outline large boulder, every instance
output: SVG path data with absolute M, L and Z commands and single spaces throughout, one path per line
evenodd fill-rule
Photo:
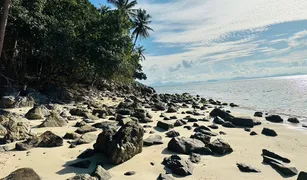
M 293 117 L 295 118 L 290 118 L 289 117 L 288 122 L 295 124 L 301 123 L 300 122 L 297 118 Z
M 222 125 L 223 124 L 226 122 L 221 118 L 218 116 L 216 116 L 215 118 L 214 116 L 213 123 Z
M 58 147 L 63 145 L 63 139 L 59 136 L 56 135 L 50 131 L 46 131 L 46 132 L 39 136 L 34 136 L 23 142 L 17 143 L 16 142 L 16 147 L 15 145 L 16 150 L 26 150 L 30 149 L 34 147 Z
M 49 110 L 43 105 L 38 106 L 34 107 L 28 111 L 25 115 L 26 118 L 30 120 L 33 120 L 42 119 L 46 116 L 50 115 Z
M 233 125 L 243 127 L 247 127 L 251 128 L 254 127 L 254 120 L 248 117 L 235 117 L 231 119 L 228 120 L 233 124 Z
M 210 116 L 213 117 L 217 117 L 217 116 L 227 121 L 228 121 L 228 120 L 233 118 L 233 116 L 228 113 L 227 112 L 217 108 L 213 109 L 210 113 Z
M 94 148 L 96 151 L 104 153 L 108 158 L 109 156 L 110 163 L 117 165 L 122 163 L 130 159 L 137 154 L 142 153 L 143 141 L 144 129 L 140 125 L 133 121 L 131 121 L 122 126 L 119 131 L 115 133 L 115 130 L 110 128 L 106 130 L 103 131 L 98 137 L 95 144 L 94 143 Z
M 233 152 L 233 150 L 230 145 L 223 140 L 221 139 L 216 139 L 216 140 L 209 144 L 209 148 L 211 149 L 213 153 L 220 155 L 225 155 Z
M 172 123 L 160 121 L 158 121 L 157 126 L 158 127 L 164 130 L 168 131 L 170 129 L 174 128 L 174 124 Z
M 307 178 L 307 172 L 302 172 L 304 171 L 300 172 L 298 177 L 297 180 L 306 180 Z
M 260 132 L 264 135 L 273 137 L 277 136 L 277 134 L 275 130 L 267 128 L 263 128 L 262 132 Z
M 282 123 L 283 121 L 283 119 L 278 115 L 271 115 L 266 117 L 265 117 L 267 121 L 269 121 L 275 123 Z
M 171 169 L 172 173 L 173 173 L 180 176 L 185 176 L 192 175 L 194 168 L 193 164 L 190 161 L 182 159 L 182 158 L 176 155 L 172 155 L 172 156 L 164 158 L 163 162 L 161 163 L 164 165 L 168 168 Z
M 15 98 L 12 96 L 3 96 L 0 100 L 0 108 L 5 108 L 3 109 L 8 108 L 13 108 L 15 103 Z
M 198 132 L 196 132 L 196 133 L 190 136 L 190 138 L 192 138 L 197 139 L 201 141 L 205 144 L 209 144 L 211 139 L 211 137 L 212 136 L 208 135 Z
M 212 154 L 211 150 L 201 141 L 197 139 L 182 137 L 175 137 L 170 140 L 168 144 L 168 150 L 179 153 L 183 154 L 198 153 L 204 155 L 208 155 Z
M 6 177 L 0 180 L 41 180 L 41 179 L 37 173 L 31 168 L 22 168 L 18 169 L 11 173 Z
M 66 120 L 61 117 L 60 115 L 55 112 L 51 112 L 50 115 L 51 116 L 48 116 L 46 120 L 39 125 L 39 127 L 63 127 L 67 125 L 67 124 Z

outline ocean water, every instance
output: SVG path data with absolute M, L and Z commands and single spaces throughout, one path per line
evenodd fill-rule
M 296 117 L 303 121 L 307 122 L 307 75 L 302 76 L 293 76 L 281 77 L 267 78 L 243 80 L 216 82 L 210 82 L 194 84 L 189 84 L 173 86 L 165 86 L 155 87 L 158 93 L 182 93 L 187 92 L 193 95 L 199 95 L 207 99 L 211 98 L 215 100 L 219 100 L 222 102 L 232 102 L 239 105 L 243 109 L 251 111 L 260 111 L 267 112 L 271 114 L 277 114 L 288 117 Z

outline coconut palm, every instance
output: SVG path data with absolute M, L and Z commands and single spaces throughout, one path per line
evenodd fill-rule
M 146 56 L 145 58 L 144 54 L 146 50 L 143 46 L 140 46 L 136 48 L 136 51 L 139 57 L 139 58 L 141 61 L 146 60 Z
M 120 13 L 120 14 L 126 18 L 131 18 L 135 16 L 135 9 L 132 9 L 137 5 L 137 1 L 135 0 L 129 1 L 131 0 L 108 0 L 108 2 L 114 5 Z
M 1 18 L 0 27 L 0 56 L 1 58 L 2 51 L 4 40 L 5 33 L 7 22 L 9 11 L 11 4 L 11 0 L 4 0 L 3 3 L 3 13 Z
M 133 20 L 133 29 L 132 36 L 135 36 L 135 41 L 133 47 L 134 47 L 139 37 L 145 39 L 149 37 L 150 36 L 149 31 L 154 31 L 153 29 L 148 26 L 148 25 L 151 21 L 150 22 L 151 16 L 148 14 L 147 14 L 146 10 L 140 9 L 139 8 L 136 12 L 136 15 Z

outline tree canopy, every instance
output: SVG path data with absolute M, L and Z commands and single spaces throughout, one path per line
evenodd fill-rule
M 142 67 L 140 63 L 144 58 L 144 48 L 140 51 L 139 47 L 134 48 L 134 34 L 130 34 L 130 30 L 137 28 L 135 21 L 138 17 L 139 10 L 133 9 L 137 2 L 133 0 L 108 0 L 117 8 L 113 10 L 104 5 L 98 8 L 93 5 L 87 0 L 13 0 L 10 8 L 0 65 L 1 83 L 3 84 L 7 79 L 20 82 L 32 79 L 43 83 L 52 81 L 69 83 L 80 82 L 89 82 L 101 77 L 107 79 L 133 80 L 133 78 L 146 79 L 146 75 L 142 71 Z M 145 11 L 141 11 L 145 13 L 147 30 L 150 17 Z M 139 34 L 149 36 L 148 32 L 143 32 L 138 30 Z

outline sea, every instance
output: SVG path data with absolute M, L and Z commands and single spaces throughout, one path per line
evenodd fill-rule
M 291 117 L 296 117 L 301 121 L 307 123 L 307 75 L 301 75 L 299 76 L 287 76 L 279 77 L 261 78 L 253 79 L 235 80 L 211 82 L 193 83 L 166 86 L 160 86 L 154 87 L 158 93 L 189 93 L 193 95 L 199 95 L 207 99 L 213 98 L 211 99 L 222 101 L 220 102 L 234 103 L 239 105 L 241 110 L 245 113 L 253 113 L 256 111 L 266 112 L 270 114 L 277 114 L 283 116 L 284 118 Z

